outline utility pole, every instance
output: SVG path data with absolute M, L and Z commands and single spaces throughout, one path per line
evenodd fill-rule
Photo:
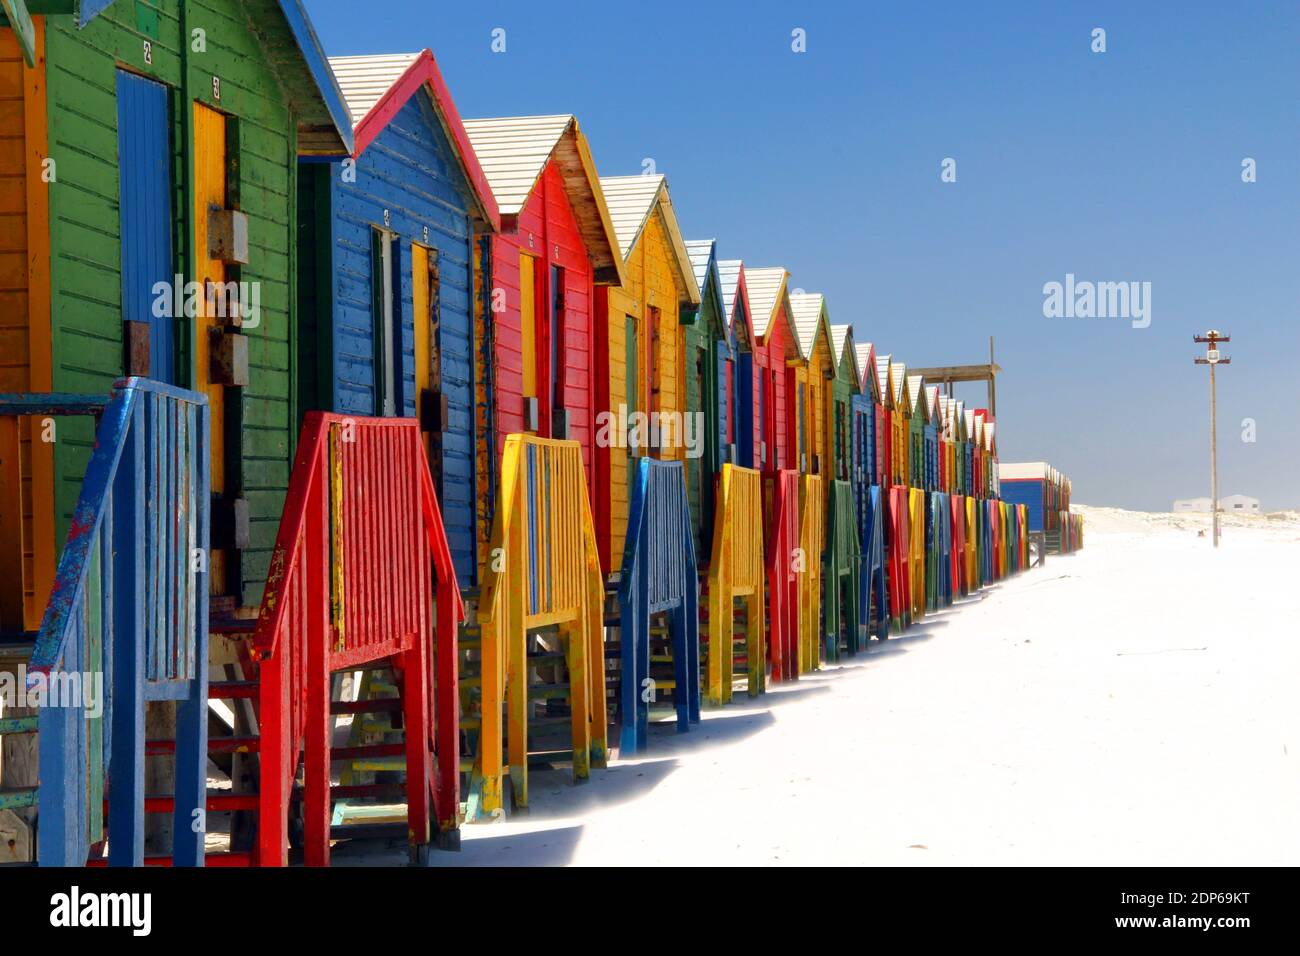
M 1206 352 L 1204 357 L 1194 357 L 1194 363 L 1198 365 L 1208 365 L 1210 377 L 1210 455 L 1212 534 L 1213 547 L 1218 548 L 1220 535 L 1217 476 L 1217 420 L 1215 367 L 1220 364 L 1230 364 L 1231 360 L 1228 356 L 1220 354 L 1219 344 L 1229 342 L 1231 338 L 1215 330 L 1211 330 L 1203 335 L 1194 335 L 1194 342 L 1206 344 Z

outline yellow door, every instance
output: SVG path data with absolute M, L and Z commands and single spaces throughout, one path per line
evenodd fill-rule
M 421 410 L 425 407 L 426 397 L 441 393 L 441 377 L 438 324 L 439 308 L 439 279 L 437 250 L 413 243 L 412 248 L 412 273 L 416 396 Z M 434 407 L 434 422 L 424 421 L 424 431 L 427 450 L 432 464 L 440 447 L 441 425 L 441 408 Z
M 522 398 L 538 398 L 536 340 L 536 258 L 521 251 L 519 265 L 522 379 Z
M 198 102 L 194 108 L 195 276 L 205 291 L 199 298 L 194 331 L 194 389 L 208 393 L 211 430 L 211 493 L 218 496 L 226 491 L 226 457 L 224 427 L 223 386 L 212 383 L 210 371 L 210 335 L 222 327 L 224 320 L 210 313 L 214 312 L 207 301 L 206 291 L 209 283 L 223 283 L 226 277 L 225 263 L 210 257 L 207 239 L 209 210 L 226 208 L 226 117 Z M 226 564 L 222 553 L 214 548 L 210 560 L 210 592 L 223 595 L 226 591 Z

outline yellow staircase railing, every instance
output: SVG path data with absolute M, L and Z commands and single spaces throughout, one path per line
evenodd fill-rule
M 821 661 L 822 607 L 822 555 L 825 544 L 826 524 L 825 489 L 820 475 L 802 475 L 801 480 L 800 546 L 803 556 L 803 565 L 799 580 L 799 674 L 809 673 L 818 669 Z
M 757 471 L 725 463 L 718 478 L 718 501 L 708 582 L 708 671 L 706 700 L 711 705 L 721 705 L 731 701 L 734 669 L 733 634 L 734 601 L 738 598 L 744 599 L 746 611 L 746 662 L 748 674 L 748 696 L 755 697 L 764 690 L 766 643 L 764 625 L 764 595 L 765 569 L 763 543 L 763 506 L 761 474 Z
M 500 492 L 488 553 L 484 558 L 485 580 L 479 615 L 481 626 L 481 720 L 478 749 L 473 765 L 471 787 L 478 790 L 471 816 L 494 816 L 502 807 L 503 755 L 502 705 L 506 714 L 507 758 L 515 808 L 528 805 L 528 731 L 530 690 L 527 636 L 530 629 L 557 627 L 567 672 L 574 778 L 587 778 L 591 765 L 604 766 L 608 752 L 603 637 L 603 583 L 580 443 L 513 434 L 505 439 Z

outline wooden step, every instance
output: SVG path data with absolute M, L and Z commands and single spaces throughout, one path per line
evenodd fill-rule
M 252 699 L 257 697 L 260 685 L 259 681 L 226 681 L 209 683 L 208 695 L 209 699 Z
M 331 701 L 330 712 L 333 715 L 390 713 L 401 712 L 403 708 L 403 701 L 399 698 L 376 698 L 368 700 L 346 701 Z
M 218 811 L 256 811 L 258 807 L 258 793 L 249 794 L 243 793 L 237 794 L 226 791 L 208 791 L 206 799 L 206 808 L 209 812 Z M 175 797 L 167 795 L 145 796 L 144 813 L 169 813 L 175 810 Z M 106 813 L 109 800 L 105 799 L 104 804 Z
M 0 718 L 0 735 L 19 735 L 36 733 L 39 726 L 39 715 L 34 715 L 11 718 Z
M 257 753 L 260 749 L 260 737 L 252 736 L 210 737 L 206 746 L 208 754 L 247 753 Z M 145 746 L 145 756 L 173 755 L 177 746 L 175 740 L 148 740 Z

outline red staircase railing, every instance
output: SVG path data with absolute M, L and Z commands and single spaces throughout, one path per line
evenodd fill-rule
M 780 470 L 765 478 L 767 537 L 765 547 L 768 581 L 768 605 L 771 675 L 773 682 L 792 680 L 809 667 L 801 665 L 799 655 L 799 573 L 794 554 L 800 546 L 800 501 L 798 472 L 791 470 Z
M 288 813 L 299 756 L 304 762 L 304 861 L 309 865 L 328 864 L 330 825 L 330 672 L 388 662 L 402 686 L 409 838 L 414 848 L 429 843 L 429 791 L 438 827 L 443 834 L 457 830 L 459 753 L 456 638 L 464 610 L 417 421 L 410 419 L 366 419 L 316 412 L 306 416 L 250 654 L 260 665 L 260 771 L 258 861 L 263 865 L 285 864 Z

